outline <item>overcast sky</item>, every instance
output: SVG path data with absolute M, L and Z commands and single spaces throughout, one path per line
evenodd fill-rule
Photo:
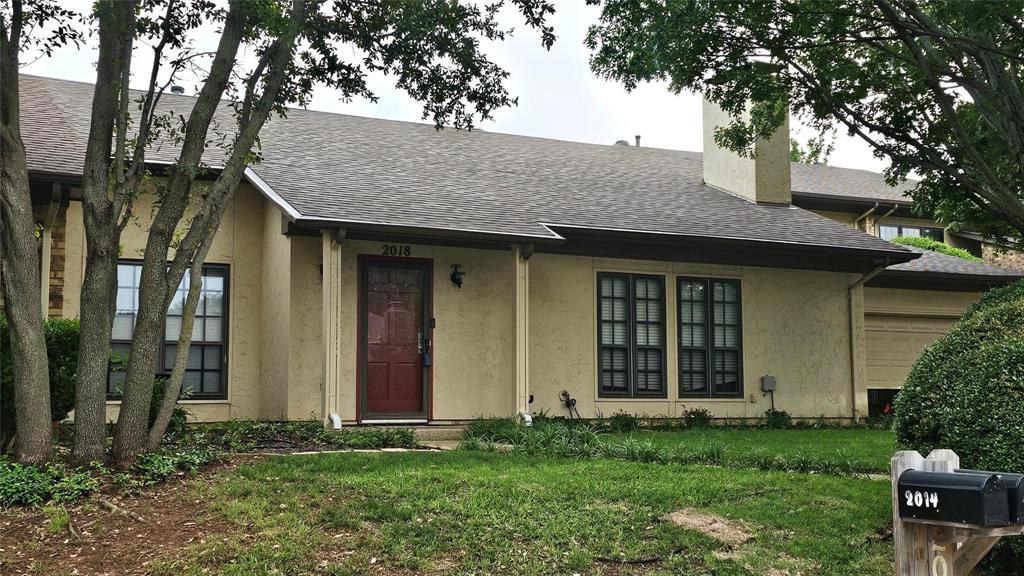
M 523 26 L 514 11 L 509 10 L 501 16 L 507 25 L 517 27 L 517 32 L 510 40 L 488 47 L 492 58 L 511 73 L 506 87 L 519 99 L 518 107 L 498 110 L 494 119 L 478 126 L 484 130 L 608 145 L 622 138 L 633 143 L 633 135 L 642 135 L 642 146 L 697 151 L 702 150 L 700 96 L 693 94 L 672 95 L 663 84 L 646 85 L 629 94 L 618 85 L 598 79 L 588 69 L 588 51 L 582 44 L 588 26 L 596 21 L 600 9 L 584 5 L 583 0 L 567 0 L 558 4 L 558 11 L 552 20 L 558 40 L 549 52 L 542 48 L 537 34 Z M 383 76 L 371 77 L 371 86 L 380 99 L 376 104 L 365 101 L 342 102 L 331 90 L 317 90 L 310 109 L 400 120 L 421 121 L 421 106 L 393 87 L 393 83 Z M 90 82 L 95 80 L 95 39 L 90 39 L 89 45 L 80 50 L 66 48 L 56 52 L 52 58 L 42 58 L 22 67 L 25 73 Z M 873 157 L 869 148 L 859 140 L 840 134 L 829 164 L 880 171 L 886 163 Z M 144 87 L 147 49 L 137 50 L 133 87 Z M 793 134 L 802 141 L 814 135 L 794 125 Z M 215 46 L 216 36 L 210 32 L 200 43 Z M 76 1 L 79 10 L 88 10 L 88 3 Z M 194 88 L 186 83 L 190 94 Z

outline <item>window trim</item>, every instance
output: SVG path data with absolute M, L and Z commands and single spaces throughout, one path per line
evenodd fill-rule
M 223 349 L 220 369 L 222 385 L 222 391 L 216 394 L 202 393 L 192 393 L 185 402 L 223 402 L 229 400 L 229 361 L 230 339 L 231 265 L 224 263 L 204 263 L 202 267 L 204 275 L 207 269 L 218 269 L 224 271 L 223 309 L 222 320 L 223 341 L 219 344 L 200 344 L 206 346 L 220 345 Z M 166 345 L 178 343 L 166 339 L 166 323 L 167 313 L 165 312 L 161 331 L 164 337 L 159 349 L 159 355 L 157 359 L 157 372 L 160 377 L 168 377 L 172 369 L 165 366 Z M 106 402 L 121 402 L 123 395 L 110 394 L 109 378 L 113 361 L 108 368 L 108 380 L 106 398 Z M 117 260 L 117 265 L 129 265 L 142 266 L 143 260 L 139 259 L 122 259 Z M 116 340 L 111 338 L 110 345 L 118 344 L 131 346 L 132 340 Z
M 743 334 L 744 330 L 742 296 L 743 292 L 741 279 L 736 278 L 677 276 L 675 296 L 677 340 L 676 344 L 677 358 L 677 385 L 679 398 L 735 399 L 744 397 L 744 359 Z M 707 345 L 705 349 L 705 374 L 707 383 L 706 392 L 692 392 L 684 391 L 682 384 L 683 371 L 682 320 L 679 307 L 684 282 L 701 282 L 705 288 L 705 336 Z M 714 327 L 714 305 L 712 283 L 721 282 L 735 284 L 737 291 L 737 347 L 718 347 L 714 345 L 715 338 Z M 737 393 L 714 393 L 715 378 L 714 353 L 717 350 L 737 351 Z M 694 346 L 687 349 L 699 349 Z
M 667 356 L 667 304 L 666 279 L 665 275 L 606 271 L 599 271 L 596 276 L 595 307 L 596 357 L 596 382 L 598 399 L 664 399 L 668 397 Z M 627 391 L 623 393 L 605 390 L 601 383 L 602 366 L 601 358 L 604 347 L 601 324 L 602 319 L 601 306 L 601 279 L 615 277 L 628 279 L 627 300 L 627 346 L 608 345 L 608 348 L 620 349 L 625 348 L 627 352 Z M 636 344 L 636 279 L 650 279 L 658 281 L 661 287 L 660 307 L 662 320 L 660 333 L 662 345 L 658 348 L 645 345 L 641 347 Z M 649 349 L 660 349 L 661 357 L 661 367 L 660 390 L 653 392 L 636 390 L 637 379 L 636 352 L 638 348 Z

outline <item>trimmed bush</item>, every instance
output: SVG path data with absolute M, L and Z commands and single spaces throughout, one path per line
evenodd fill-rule
M 900 447 L 917 450 L 926 456 L 934 448 L 950 448 L 959 455 L 962 467 L 1024 473 L 1024 451 L 1019 449 L 1024 442 L 1024 281 L 1004 287 L 989 291 L 965 313 L 949 332 L 926 350 L 915 364 L 894 404 L 894 427 Z M 988 574 L 1020 574 L 1024 565 L 1024 542 L 1011 539 L 998 544 L 982 564 Z
M 917 450 L 925 455 L 934 448 L 948 448 L 956 451 L 965 467 L 1024 473 L 1024 452 L 1020 448 L 1024 443 L 1024 287 L 1019 283 L 990 292 L 942 337 L 926 350 L 914 365 L 894 405 L 894 426 L 898 443 L 903 447 Z
M 892 239 L 892 242 L 899 244 L 916 247 L 921 249 L 956 257 L 967 260 L 974 261 L 982 261 L 982 259 L 961 248 L 955 247 L 942 242 L 922 237 L 913 237 L 899 236 Z
M 79 319 L 48 319 L 44 325 L 49 366 L 51 414 L 54 421 L 63 421 L 74 407 L 80 326 Z
M 78 319 L 47 319 L 44 325 L 49 367 L 51 414 L 53 421 L 63 420 L 73 408 L 74 404 L 80 325 Z M 13 374 L 8 324 L 5 318 L 0 314 L 0 427 L 0 440 L 6 441 L 15 432 L 15 420 Z
M 240 420 L 217 423 L 192 425 L 182 437 L 182 443 L 188 445 L 204 444 L 230 451 L 249 451 L 257 449 L 355 449 L 412 448 L 418 446 L 412 431 L 404 428 L 347 428 L 341 431 L 326 430 L 320 421 L 245 421 Z

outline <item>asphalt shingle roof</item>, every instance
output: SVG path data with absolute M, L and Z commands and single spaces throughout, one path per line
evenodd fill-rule
M 703 184 L 700 153 L 588 144 L 477 131 L 435 130 L 432 125 L 292 109 L 287 119 L 271 118 L 261 134 L 263 161 L 252 169 L 303 218 L 421 228 L 459 230 L 541 238 L 559 238 L 549 225 L 827 246 L 905 254 L 903 249 L 796 207 L 759 205 Z M 92 85 L 81 83 L 22 75 L 23 131 L 32 171 L 80 174 L 88 131 Z M 162 108 L 187 113 L 193 98 L 167 94 L 162 97 Z M 176 150 L 164 143 L 148 155 L 152 160 L 174 160 Z M 220 152 L 213 148 L 205 159 L 211 166 L 221 163 Z M 230 127 L 231 119 L 225 110 L 219 121 Z
M 794 206 L 758 205 L 702 183 L 702 161 L 699 153 L 646 148 L 597 145 L 478 131 L 435 130 L 431 125 L 291 109 L 287 119 L 271 118 L 261 136 L 263 161 L 252 169 L 303 219 L 478 232 L 501 235 L 557 239 L 557 226 L 746 240 L 769 243 L 833 247 L 853 251 L 885 252 L 904 259 L 908 250 Z M 31 171 L 80 175 L 89 124 L 92 84 L 22 75 L 22 128 Z M 794 166 L 794 189 L 813 191 L 862 189 L 864 181 L 881 175 L 827 166 Z M 194 98 L 165 94 L 161 107 L 187 115 Z M 149 154 L 150 159 L 170 161 L 176 156 L 173 147 L 163 144 Z M 212 148 L 205 160 L 214 167 L 221 162 L 220 151 Z M 231 116 L 223 109 L 219 121 L 230 127 Z
M 918 259 L 888 267 L 885 272 L 961 275 L 1000 278 L 1010 281 L 1024 277 L 1024 273 L 987 264 L 983 262 L 969 260 L 945 254 L 925 250 L 907 245 L 908 250 L 921 254 Z
M 894 187 L 889 186 L 882 174 L 865 170 L 834 167 L 821 164 L 792 163 L 791 167 L 792 189 L 793 194 L 798 196 L 802 194 L 850 199 L 911 204 L 913 200 L 906 194 L 916 186 L 916 181 L 905 181 Z

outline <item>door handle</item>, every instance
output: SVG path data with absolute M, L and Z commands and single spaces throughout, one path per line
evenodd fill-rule
M 417 350 L 418 354 L 422 354 L 424 351 L 424 335 L 422 331 L 418 332 L 417 341 Z

